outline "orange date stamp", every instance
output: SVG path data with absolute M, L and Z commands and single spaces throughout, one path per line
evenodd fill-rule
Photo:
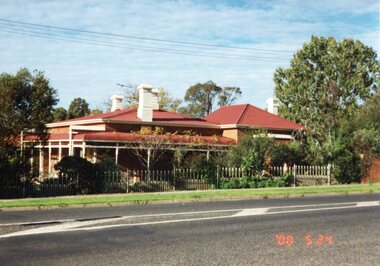
M 314 247 L 333 246 L 334 244 L 334 239 L 332 235 L 329 235 L 319 234 L 315 236 L 309 233 L 302 238 L 297 240 L 297 243 L 303 244 L 306 247 Z M 275 237 L 277 245 L 277 246 L 282 247 L 293 247 L 296 243 L 296 237 L 291 234 L 276 234 Z

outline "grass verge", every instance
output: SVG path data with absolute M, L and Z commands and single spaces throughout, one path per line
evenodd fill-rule
M 144 204 L 156 201 L 175 201 L 198 200 L 210 200 L 239 198 L 243 199 L 252 198 L 267 198 L 273 196 L 279 196 L 288 197 L 292 195 L 297 195 L 301 196 L 309 194 L 349 193 L 358 192 L 370 193 L 376 191 L 380 191 L 380 183 L 367 185 L 358 184 L 310 187 L 282 188 L 243 189 L 223 190 L 193 191 L 154 193 L 142 193 L 120 194 L 83 195 L 77 196 L 52 197 L 46 198 L 33 198 L 9 200 L 0 200 L 0 208 L 25 207 L 64 207 L 72 205 L 80 205 L 85 206 L 91 204 L 104 204 L 121 203 Z

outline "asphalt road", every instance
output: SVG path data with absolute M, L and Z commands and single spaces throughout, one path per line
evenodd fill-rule
M 380 194 L 369 194 L 365 195 L 312 197 L 302 198 L 212 202 L 93 208 L 47 210 L 15 212 L 0 212 L 0 265 L 189 265 L 380 265 Z M 51 221 L 47 224 L 21 225 L 33 221 Z M 22 232 L 19 236 L 9 234 Z

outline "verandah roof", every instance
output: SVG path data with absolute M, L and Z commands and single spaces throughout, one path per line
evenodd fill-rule
M 149 141 L 158 140 L 169 143 L 175 143 L 194 144 L 217 145 L 232 145 L 237 144 L 235 140 L 227 137 L 219 136 L 199 136 L 177 135 L 172 134 L 154 135 L 150 135 L 134 133 L 120 132 L 90 132 L 84 133 L 73 134 L 73 141 L 90 141 L 97 142 L 95 141 L 107 142 L 105 141 L 114 142 L 134 142 Z M 69 133 L 53 133 L 49 134 L 48 141 L 69 141 Z M 25 141 L 38 141 L 37 136 L 30 135 L 25 137 Z

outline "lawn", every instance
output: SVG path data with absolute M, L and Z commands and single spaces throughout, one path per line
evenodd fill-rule
M 119 194 L 86 195 L 74 196 L 55 197 L 45 198 L 33 198 L 9 200 L 0 200 L 0 208 L 25 207 L 66 207 L 72 205 L 84 206 L 91 204 L 111 204 L 116 203 L 146 204 L 159 201 L 171 201 L 211 200 L 234 199 L 262 198 L 277 197 L 302 196 L 310 194 L 320 194 L 341 193 L 343 194 L 356 192 L 369 193 L 380 191 L 380 183 L 367 185 L 358 184 L 346 185 L 300 187 L 292 188 L 272 188 L 250 189 L 213 190 L 203 191 L 163 192 L 165 193 L 141 193 Z

